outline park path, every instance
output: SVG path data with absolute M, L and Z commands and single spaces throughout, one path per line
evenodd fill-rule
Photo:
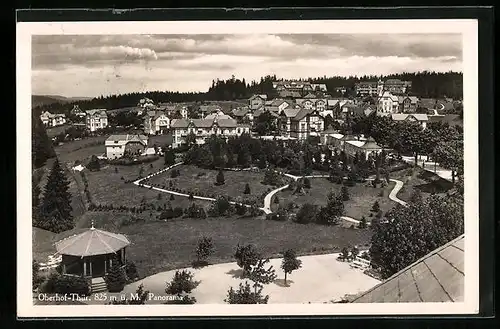
M 171 190 L 155 187 L 143 183 L 141 182 L 152 177 L 160 174 L 184 163 L 180 162 L 173 165 L 163 169 L 155 173 L 149 175 L 143 178 L 141 178 L 133 182 L 135 185 L 143 187 L 161 192 L 185 197 L 190 197 L 190 195 L 188 194 L 177 192 Z M 217 199 L 208 197 L 204 197 L 193 195 L 193 199 L 200 200 L 209 201 L 213 202 Z M 239 204 L 249 208 L 251 207 L 251 205 L 235 202 L 230 200 L 229 203 L 234 205 Z M 262 207 L 258 209 L 265 211 Z
M 419 156 L 417 163 L 418 166 L 429 172 L 433 173 L 442 178 L 452 183 L 452 174 L 451 170 L 446 169 L 442 167 L 438 163 L 430 161 L 429 160 L 428 156 Z M 410 164 L 414 165 L 415 161 L 414 157 L 410 156 L 402 156 L 403 161 Z
M 143 178 L 141 178 L 133 182 L 136 185 L 162 192 L 185 197 L 189 197 L 189 194 L 177 192 L 144 184 L 141 182 L 152 177 L 158 175 L 175 167 L 183 164 L 183 162 L 178 162 L 178 163 L 151 174 Z M 273 190 L 266 195 L 264 199 L 264 206 L 260 209 L 266 214 L 272 213 L 271 204 L 272 197 L 277 193 L 289 187 L 288 184 Z M 395 179 L 389 179 L 397 184 L 395 186 L 389 195 L 389 199 L 402 205 L 407 206 L 406 202 L 398 198 L 397 194 L 403 186 L 403 182 Z M 277 172 L 296 181 L 301 178 L 328 178 L 330 175 L 318 175 L 298 176 L 286 173 Z M 197 196 L 193 194 L 193 199 L 215 202 L 217 200 L 214 198 Z M 340 217 L 347 221 L 355 224 L 359 224 L 359 220 L 345 216 Z M 243 205 L 250 209 L 251 205 L 230 201 L 230 203 L 234 205 L 238 204 Z M 367 181 L 374 180 L 370 178 Z

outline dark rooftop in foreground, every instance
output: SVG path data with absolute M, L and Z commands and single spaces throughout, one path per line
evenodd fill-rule
M 403 302 L 463 302 L 464 298 L 464 235 L 461 236 L 451 241 L 430 253 L 373 288 L 355 297 L 351 303 L 381 303 L 386 302 L 390 303 Z

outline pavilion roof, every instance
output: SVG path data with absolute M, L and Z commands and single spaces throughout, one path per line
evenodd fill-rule
M 55 243 L 55 246 L 58 254 L 65 255 L 80 256 L 82 257 L 98 255 L 114 253 L 117 251 L 122 249 L 130 244 L 130 241 L 123 235 L 96 229 L 93 227 L 82 233 L 65 238 Z

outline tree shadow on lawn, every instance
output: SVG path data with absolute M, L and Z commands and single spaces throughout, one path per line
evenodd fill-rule
M 207 261 L 200 261 L 196 260 L 191 263 L 191 264 L 194 269 L 199 269 L 207 266 L 211 264 Z
M 453 183 L 450 182 L 435 175 L 435 174 L 423 171 L 417 177 L 424 180 L 428 183 L 419 184 L 414 187 L 422 192 L 429 193 L 444 193 L 453 188 Z
M 292 280 L 287 280 L 285 285 L 285 280 L 283 279 L 276 279 L 274 282 L 277 286 L 285 288 L 290 287 L 291 284 L 295 282 Z
M 238 279 L 242 279 L 244 278 L 243 273 L 243 269 L 239 268 L 241 269 L 233 269 L 225 273 L 232 276 L 233 278 Z

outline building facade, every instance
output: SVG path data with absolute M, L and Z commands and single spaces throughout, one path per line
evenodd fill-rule
M 66 118 L 65 114 L 53 114 L 47 111 L 44 111 L 40 116 L 40 118 L 43 124 L 47 127 L 56 127 L 54 126 L 64 125 L 66 122 Z
M 263 94 L 259 94 L 261 95 L 254 95 L 250 97 L 249 102 L 249 106 L 251 110 L 256 110 L 264 106 L 267 99 L 267 95 Z
M 387 91 L 382 94 L 382 96 L 378 98 L 377 112 L 382 113 L 398 113 L 399 107 L 399 101 L 398 97 L 394 95 Z
M 134 155 L 140 155 L 146 149 L 148 144 L 148 140 L 147 136 L 143 135 L 112 135 L 106 139 L 105 143 L 106 151 L 106 155 L 108 159 L 117 159 L 122 157 L 127 154 Z
M 144 132 L 149 135 L 154 135 L 165 134 L 169 130 L 170 126 L 170 119 L 164 112 L 158 111 L 148 111 L 144 117 Z
M 108 117 L 105 109 L 92 109 L 94 110 L 90 110 L 86 111 L 86 128 L 92 132 L 93 132 L 97 130 L 106 128 L 108 125 Z
M 173 138 L 174 136 L 172 147 L 176 148 L 186 143 L 187 136 L 193 134 L 197 144 L 204 144 L 206 139 L 211 136 L 215 135 L 227 138 L 233 136 L 239 136 L 244 133 L 250 133 L 250 125 L 239 124 L 233 119 L 216 119 L 180 119 L 172 120 L 171 125 L 173 132 Z

